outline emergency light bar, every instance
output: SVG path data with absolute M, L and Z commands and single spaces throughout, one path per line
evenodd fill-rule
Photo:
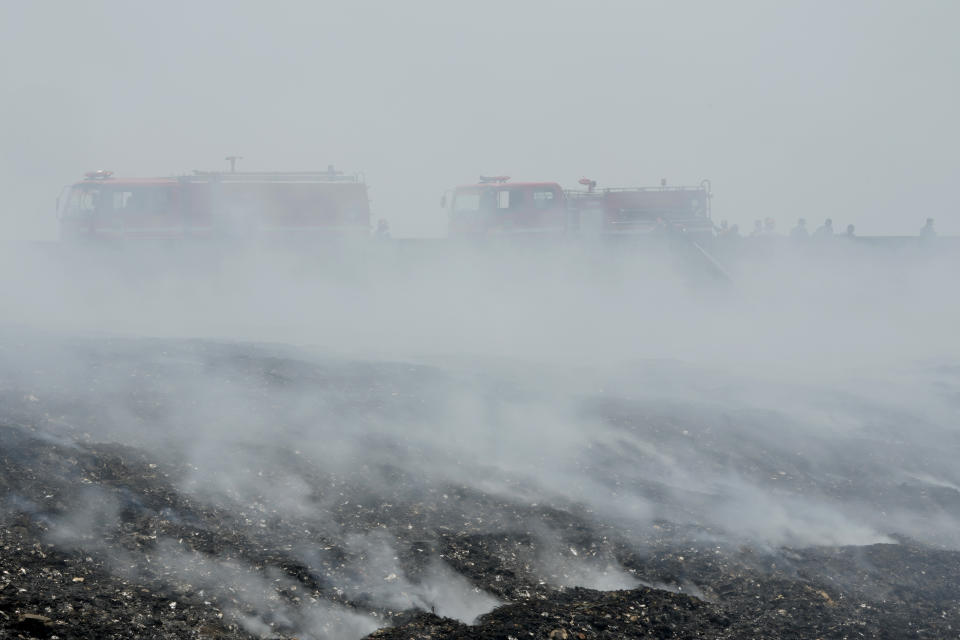
M 511 178 L 508 176 L 480 176 L 479 183 L 483 184 L 494 183 L 504 183 Z
M 113 171 L 101 170 L 86 172 L 84 175 L 86 180 L 102 180 L 109 179 L 113 175 Z

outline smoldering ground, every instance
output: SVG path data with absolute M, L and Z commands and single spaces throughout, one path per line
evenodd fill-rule
M 960 478 L 953 463 L 960 382 L 950 331 L 960 310 L 945 292 L 955 261 L 949 253 L 792 254 L 730 262 L 733 284 L 675 269 L 670 261 L 572 251 L 449 252 L 428 257 L 393 248 L 343 260 L 253 253 L 200 268 L 189 258 L 173 269 L 154 263 L 18 254 L 3 275 L 4 324 L 0 364 L 2 402 L 4 527 L 15 537 L 4 543 L 80 559 L 91 584 L 119 583 L 119 592 L 145 590 L 161 602 L 154 617 L 173 630 L 212 625 L 224 633 L 309 637 L 358 637 L 382 625 L 406 624 L 413 609 L 469 621 L 503 603 L 544 602 L 576 587 L 606 590 L 663 587 L 728 608 L 727 633 L 781 607 L 773 600 L 747 606 L 749 588 L 808 591 L 822 602 L 859 598 L 873 607 L 866 620 L 877 627 L 916 624 L 929 607 L 945 625 L 957 623 L 956 601 L 940 589 L 956 562 Z M 928 568 L 931 590 L 884 549 L 896 547 Z M 842 627 L 856 617 L 839 604 L 822 624 Z M 48 599 L 46 617 L 72 624 Z M 161 630 L 131 619 L 135 634 Z

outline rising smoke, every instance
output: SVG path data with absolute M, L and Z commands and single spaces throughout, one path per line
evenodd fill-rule
M 390 218 L 397 236 L 443 236 L 445 221 L 434 196 L 463 178 L 488 169 L 573 182 L 585 171 L 609 184 L 654 183 L 662 174 L 713 178 L 717 213 L 746 228 L 754 218 L 835 217 L 868 233 L 914 233 L 928 214 L 948 233 L 958 229 L 948 210 L 957 173 L 956 55 L 953 6 L 917 12 L 853 5 L 832 8 L 759 6 L 678 8 L 645 6 L 624 14 L 608 9 L 508 7 L 510 12 L 450 9 L 439 3 L 391 8 L 323 8 L 264 15 L 261 3 L 235 3 L 231 9 L 178 5 L 150 19 L 127 7 L 85 3 L 50 16 L 25 4 L 0 21 L 4 203 L 0 210 L 0 418 L 8 466 L 0 471 L 0 526 L 40 523 L 47 543 L 103 558 L 118 580 L 208 599 L 226 619 L 257 636 L 285 631 L 303 638 L 360 637 L 413 608 L 470 622 L 506 600 L 474 586 L 475 557 L 452 551 L 449 540 L 463 533 L 496 550 L 506 532 L 523 541 L 510 566 L 532 584 L 612 590 L 643 584 L 700 594 L 695 583 L 658 581 L 624 566 L 625 551 L 687 545 L 724 551 L 746 545 L 786 559 L 790 548 L 916 541 L 958 550 L 960 347 L 955 337 L 960 305 L 953 292 L 959 258 L 945 245 L 797 244 L 782 236 L 715 248 L 726 277 L 671 253 L 565 242 L 555 246 L 472 246 L 404 239 L 288 252 L 260 246 L 126 246 L 103 252 L 58 244 L 52 207 L 58 185 L 102 165 L 130 174 L 171 175 L 243 144 L 252 166 L 315 166 L 320 151 L 369 172 L 374 214 Z M 33 468 L 48 470 L 43 483 L 22 487 L 17 479 Z
M 170 489 L 224 512 L 245 536 L 290 540 L 289 556 L 322 572 L 331 597 L 381 610 L 425 609 L 469 622 L 498 603 L 448 567 L 437 539 L 413 540 L 390 517 L 374 532 L 351 526 L 351 519 L 398 512 L 420 533 L 464 526 L 484 535 L 518 527 L 533 537 L 524 566 L 543 581 L 560 587 L 625 588 L 645 582 L 619 566 L 613 550 L 580 550 L 541 510 L 564 509 L 630 537 L 665 521 L 685 525 L 688 540 L 730 547 L 744 543 L 766 548 L 893 542 L 898 534 L 956 549 L 957 520 L 936 494 L 960 485 L 952 458 L 957 385 L 948 332 L 960 309 L 937 288 L 954 264 L 942 255 L 790 255 L 761 263 L 736 263 L 734 284 L 689 279 L 654 259 L 551 253 L 454 253 L 442 268 L 385 250 L 329 269 L 308 259 L 255 254 L 205 272 L 178 269 L 132 274 L 121 262 L 61 265 L 74 257 L 30 257 L 34 283 L 5 280 L 4 299 L 11 303 L 1 360 L 8 420 L 42 420 L 44 435 L 63 448 L 117 442 L 146 452 L 151 464 L 168 470 Z M 218 596 L 226 614 L 254 633 L 271 627 L 312 629 L 309 619 L 339 620 L 355 636 L 383 624 L 368 614 L 332 611 L 329 601 L 291 609 L 273 596 L 294 583 L 237 559 L 207 558 L 160 533 L 155 554 L 165 571 L 137 579 L 187 584 Z M 104 549 L 133 496 L 89 489 L 50 522 L 50 541 Z M 904 330 L 920 309 L 938 311 L 921 332 Z M 144 572 L 136 562 L 120 560 L 114 570 Z

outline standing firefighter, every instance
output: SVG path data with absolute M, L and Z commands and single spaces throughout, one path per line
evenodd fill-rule
M 386 219 L 378 219 L 377 225 L 373 234 L 374 238 L 382 240 L 387 240 L 391 238 L 391 234 L 389 224 Z
M 776 223 L 773 217 L 767 217 L 764 221 L 762 235 L 767 236 L 776 236 Z
M 834 232 L 832 224 L 832 219 L 827 218 L 822 226 L 817 229 L 812 236 L 816 239 L 821 239 L 831 237 L 834 235 Z
M 806 220 L 803 218 L 799 218 L 795 227 L 790 232 L 790 237 L 795 240 L 805 240 L 809 238 L 809 233 L 806 226 Z

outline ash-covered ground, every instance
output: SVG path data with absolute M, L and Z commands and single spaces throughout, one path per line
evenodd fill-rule
M 480 318 L 449 328 L 469 314 L 438 302 L 376 321 L 396 341 L 360 346 L 341 318 L 375 308 L 371 287 L 354 282 L 353 297 L 320 289 L 290 340 L 275 328 L 296 314 L 264 294 L 282 318 L 271 328 L 273 340 L 155 337 L 116 322 L 121 306 L 103 312 L 104 330 L 68 330 L 76 319 L 48 297 L 34 308 L 64 315 L 0 329 L 0 638 L 551 638 L 960 638 L 960 430 L 960 365 L 916 336 L 888 343 L 909 316 L 909 295 L 881 308 L 879 292 L 860 288 L 860 303 L 839 293 L 751 311 L 722 307 L 711 316 L 687 317 L 696 308 L 676 298 L 668 313 L 622 294 L 608 307 L 599 306 L 610 290 L 570 300 L 571 289 L 542 289 L 526 303 L 514 282 L 481 299 L 462 294 L 463 281 L 453 277 L 446 305 L 473 300 Z M 845 341 L 799 340 L 794 311 L 826 302 L 847 330 L 875 314 Z M 736 350 L 721 342 L 746 335 L 688 331 L 733 316 L 784 320 L 774 328 L 790 345 L 778 351 L 769 326 Z M 345 345 L 299 346 L 307 323 L 344 338 Z M 950 321 L 953 307 L 929 298 L 946 315 L 926 325 L 928 339 Z M 646 357 L 634 345 L 658 343 L 683 357 Z M 547 357 L 535 350 L 563 334 L 570 340 Z M 409 338 L 425 356 L 400 355 L 394 347 Z M 400 292 L 418 303 L 432 284 Z M 427 356 L 422 340 L 432 329 L 438 348 Z M 873 358 L 853 357 L 878 344 L 891 345 Z M 150 310 L 160 309 L 163 293 L 153 288 Z M 229 322 L 232 307 L 203 326 Z M 459 354 L 449 348 L 452 335 L 465 345 Z
M 134 339 L 44 339 L 40 350 L 33 334 L 19 343 L 8 333 L 3 363 L 30 361 L 34 371 L 3 369 L 0 429 L 2 512 L 0 627 L 8 637 L 279 637 L 381 638 L 956 637 L 960 632 L 960 553 L 956 549 L 960 497 L 952 463 L 960 438 L 875 400 L 825 395 L 810 407 L 810 425 L 773 411 L 610 392 L 556 394 L 573 380 L 545 369 L 507 375 L 493 365 L 481 371 L 401 363 L 357 362 L 270 346 Z M 711 396 L 711 376 L 663 363 L 639 363 L 619 375 L 685 382 Z M 928 446 L 911 444 L 909 435 L 930 431 Z M 958 370 L 933 372 L 956 385 Z

